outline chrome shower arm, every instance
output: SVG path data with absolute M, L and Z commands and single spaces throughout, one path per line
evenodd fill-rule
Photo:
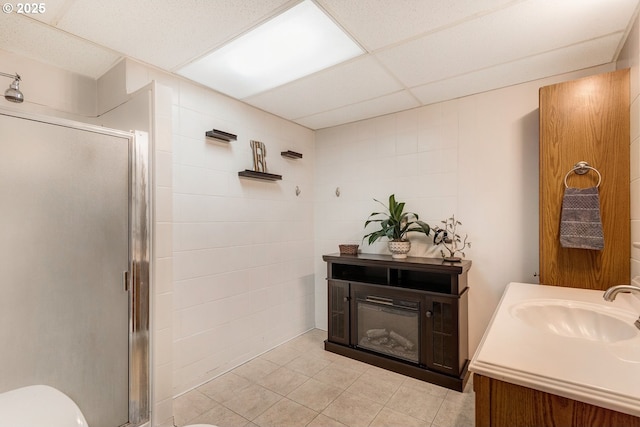
M 0 76 L 3 76 L 7 77 L 12 78 L 18 81 L 21 81 L 21 79 L 20 75 L 16 73 L 15 75 L 10 74 L 6 73 L 0 72 Z

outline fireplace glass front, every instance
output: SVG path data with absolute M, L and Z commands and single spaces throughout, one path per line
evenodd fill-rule
M 412 362 L 419 363 L 419 302 L 373 295 L 367 295 L 357 298 L 357 346 L 372 351 Z

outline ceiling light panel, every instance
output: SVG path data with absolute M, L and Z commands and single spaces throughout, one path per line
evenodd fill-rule
M 69 0 L 69 7 L 60 11 L 61 17 L 54 23 L 57 28 L 110 48 L 143 62 L 171 71 L 175 70 L 206 53 L 237 35 L 253 27 L 282 8 L 289 0 L 211 0 L 207 1 L 181 0 L 137 0 Z
M 363 53 L 362 49 L 355 43 L 322 11 L 310 0 L 306 0 L 208 55 L 182 68 L 178 73 L 202 84 L 239 99 L 247 97 L 281 85 L 347 60 Z

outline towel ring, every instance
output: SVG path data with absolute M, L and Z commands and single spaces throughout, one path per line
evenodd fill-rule
M 585 161 L 582 161 L 575 164 L 573 168 L 565 175 L 564 180 L 564 184 L 566 188 L 569 188 L 567 183 L 567 179 L 571 172 L 574 172 L 580 175 L 586 174 L 590 169 L 596 172 L 598 176 L 598 182 L 596 188 L 600 186 L 602 178 L 600 172 L 595 168 L 591 166 Z

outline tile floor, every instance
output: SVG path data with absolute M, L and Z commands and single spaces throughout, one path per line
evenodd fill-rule
M 189 424 L 208 423 L 223 427 L 338 427 L 418 427 L 473 427 L 475 404 L 471 380 L 463 393 L 457 392 L 382 369 L 325 351 L 323 347 L 327 332 L 314 329 L 175 399 L 174 404 L 175 425 L 179 427 Z

